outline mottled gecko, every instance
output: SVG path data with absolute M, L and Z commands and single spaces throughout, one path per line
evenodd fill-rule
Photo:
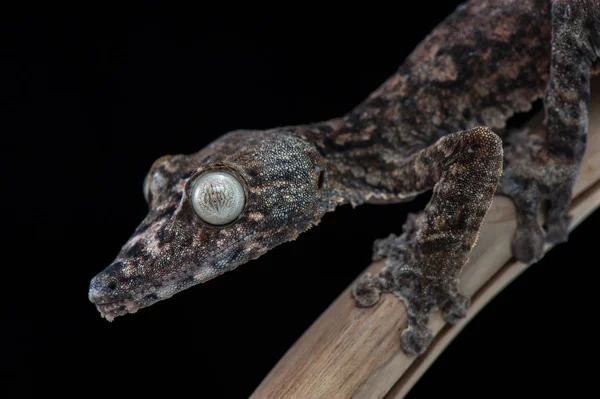
M 144 194 L 150 210 L 111 265 L 92 279 L 88 296 L 107 320 L 133 312 L 242 265 L 318 224 L 324 214 L 343 204 L 389 204 L 407 201 L 428 190 L 434 190 L 430 201 L 421 213 L 409 217 L 402 234 L 375 242 L 374 258 L 387 258 L 385 268 L 376 275 L 364 274 L 352 290 L 358 306 L 374 306 L 383 292 L 392 292 L 406 304 L 410 321 L 401 336 L 403 350 L 411 354 L 421 354 L 433 339 L 427 323 L 433 311 L 440 308 L 446 321 L 453 323 L 465 316 L 470 299 L 458 292 L 458 276 L 477 240 L 478 232 L 495 194 L 509 196 L 516 205 L 519 226 L 511 246 L 516 259 L 532 263 L 541 256 L 544 242 L 557 243 L 567 241 L 567 210 L 586 143 L 590 75 L 598 71 L 595 61 L 600 52 L 600 6 L 598 1 L 474 0 L 460 6 L 418 45 L 394 74 L 360 104 L 342 116 L 320 122 L 262 130 L 231 131 L 195 154 L 166 156 L 156 160 L 145 179 Z M 506 121 L 516 113 L 529 111 L 537 99 L 544 99 L 546 137 L 534 136 L 527 131 L 506 129 Z M 545 227 L 539 225 L 536 216 L 541 203 L 547 203 Z

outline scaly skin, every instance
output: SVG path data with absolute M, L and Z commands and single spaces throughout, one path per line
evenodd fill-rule
M 400 237 L 392 236 L 375 244 L 375 257 L 387 258 L 386 268 L 376 276 L 364 275 L 352 291 L 359 306 L 374 306 L 382 292 L 393 292 L 408 306 L 409 323 L 401 338 L 406 353 L 423 353 L 433 336 L 426 326 L 432 311 L 440 307 L 448 323 L 464 317 L 470 300 L 458 292 L 458 275 L 476 241 L 478 232 L 495 193 L 511 196 L 517 207 L 519 227 L 512 246 L 516 258 L 529 262 L 539 258 L 544 241 L 558 242 L 566 240 L 566 211 L 585 146 L 590 77 L 600 47 L 600 7 L 593 1 L 475 0 L 460 7 L 444 21 L 410 54 L 399 70 L 356 107 L 340 117 L 321 122 L 256 131 L 231 131 L 195 154 L 163 157 L 156 161 L 146 178 L 146 195 L 149 213 L 111 265 L 91 280 L 89 298 L 107 320 L 132 312 L 231 270 L 296 237 L 319 222 L 323 215 L 342 204 L 395 203 L 409 200 L 418 193 L 433 189 L 433 197 L 422 213 L 409 218 Z M 238 218 L 222 227 L 204 223 L 191 205 L 191 191 L 196 177 L 214 170 L 230 172 L 244 187 L 245 206 Z M 506 121 L 515 113 L 529 111 L 534 100 L 544 99 L 548 136 L 536 138 L 524 132 L 505 132 Z M 534 217 L 541 202 L 550 200 L 546 232 Z

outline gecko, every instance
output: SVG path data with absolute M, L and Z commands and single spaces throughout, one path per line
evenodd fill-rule
M 439 310 L 449 324 L 465 317 L 471 299 L 458 291 L 459 274 L 477 240 L 478 233 L 495 194 L 509 197 L 516 206 L 517 228 L 511 246 L 515 259 L 530 263 L 540 260 L 545 243 L 559 244 L 568 240 L 568 207 L 586 144 L 591 77 L 600 73 L 596 60 L 600 53 L 600 2 L 589 0 L 470 0 L 457 7 L 415 48 L 393 74 L 360 103 L 341 116 L 317 122 L 258 130 L 237 130 L 226 133 L 196 153 L 163 156 L 153 163 L 142 185 L 149 212 L 109 266 L 91 279 L 88 298 L 108 322 L 153 304 L 243 265 L 319 224 L 324 215 L 342 205 L 393 204 L 409 201 L 422 193 L 431 192 L 431 198 L 423 210 L 406 218 L 400 235 L 392 234 L 373 243 L 373 259 L 386 259 L 381 272 L 361 275 L 351 290 L 357 307 L 373 307 L 384 293 L 392 293 L 407 306 L 408 324 L 401 332 L 401 347 L 407 354 L 422 355 L 434 337 L 427 325 L 433 312 Z M 533 135 L 526 129 L 509 129 L 506 122 L 516 114 L 530 111 L 533 103 L 540 100 L 544 103 L 544 135 Z M 537 220 L 538 209 L 545 211 L 545 225 Z

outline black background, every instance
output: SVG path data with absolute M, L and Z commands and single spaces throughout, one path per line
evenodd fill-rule
M 317 228 L 220 278 L 108 324 L 87 299 L 88 280 L 110 263 L 146 213 L 141 183 L 152 162 L 161 155 L 195 152 L 227 131 L 242 128 L 256 129 L 318 121 L 342 114 L 362 100 L 397 68 L 414 46 L 459 3 L 453 1 L 434 6 L 431 2 L 411 2 L 410 9 L 396 10 L 372 4 L 326 10 L 319 8 L 276 10 L 242 10 L 233 5 L 223 14 L 198 6 L 86 6 L 31 10 L 1 25 L 6 28 L 4 121 L 18 122 L 6 130 L 3 169 L 9 189 L 5 210 L 12 239 L 4 252 L 16 258 L 2 263 L 20 277 L 5 277 L 8 299 L 4 301 L 3 331 L 6 356 L 2 356 L 3 390 L 20 378 L 21 395 L 34 389 L 69 394 L 133 395 L 158 394 L 215 398 L 246 398 L 291 345 L 370 261 L 372 240 L 399 231 L 407 212 L 421 209 L 427 196 L 407 205 L 343 207 L 325 217 Z M 509 286 L 477 316 L 441 356 L 410 393 L 409 398 L 428 397 L 444 393 L 452 396 L 543 395 L 560 391 L 576 394 L 594 388 L 590 366 L 583 363 L 597 352 L 592 328 L 597 280 L 587 276 L 597 267 L 594 245 L 598 243 L 600 213 L 596 212 L 571 235 L 569 244 L 559 246 Z

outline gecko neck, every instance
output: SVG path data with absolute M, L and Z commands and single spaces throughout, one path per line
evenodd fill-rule
M 328 182 L 338 203 L 350 203 L 355 206 L 367 202 L 401 202 L 410 198 L 401 198 L 391 199 L 394 191 L 394 181 L 390 178 L 392 171 L 417 151 L 428 146 L 432 141 L 424 131 L 414 131 L 414 127 L 407 123 L 399 105 L 396 101 L 386 100 L 374 92 L 371 96 L 343 116 L 320 122 L 299 126 L 295 129 L 306 139 L 314 144 L 324 159 Z

